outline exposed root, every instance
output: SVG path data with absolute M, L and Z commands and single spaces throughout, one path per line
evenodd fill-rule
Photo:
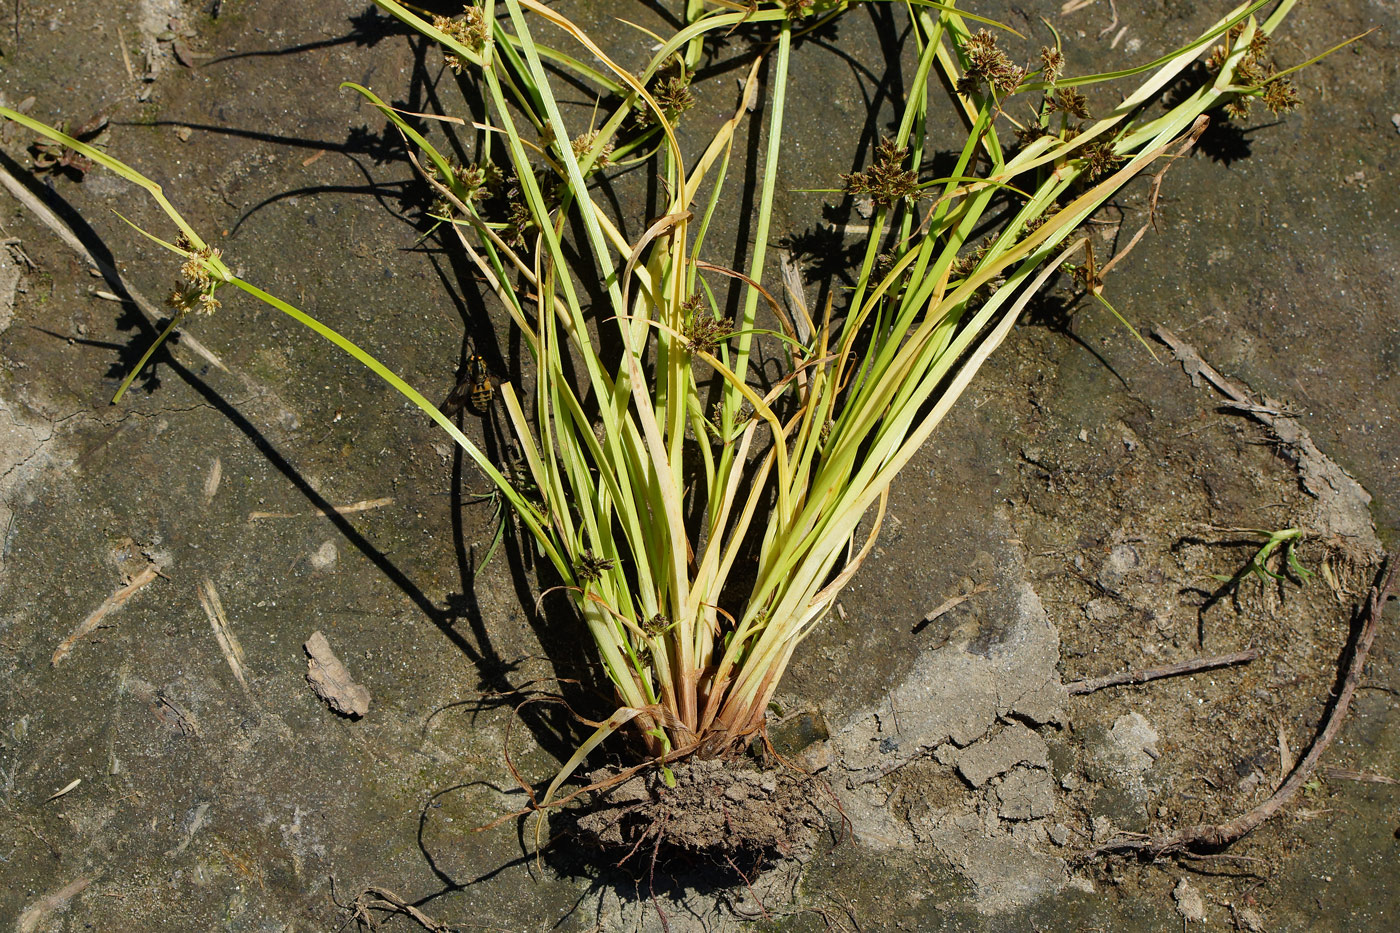
M 448 924 L 435 920 L 391 891 L 379 886 L 371 885 L 365 888 L 346 909 L 350 912 L 349 920 L 353 921 L 359 929 L 371 931 L 378 929 L 380 924 L 375 918 L 375 911 L 408 917 L 429 933 L 451 933 L 452 929 Z
M 829 825 L 819 780 L 795 770 L 756 771 L 739 763 L 693 757 L 673 769 L 675 787 L 667 787 L 660 769 L 637 774 L 596 793 L 588 806 L 563 812 L 562 832 L 611 854 L 619 868 L 650 847 L 650 860 L 673 857 L 733 870 L 736 882 L 748 882 L 752 873 L 779 858 L 806 855 L 820 832 Z M 606 784 L 608 772 L 596 772 L 590 776 L 593 784 Z
M 1134 853 L 1153 859 L 1177 853 L 1192 855 L 1218 850 L 1244 837 L 1281 810 L 1309 780 L 1325 751 L 1340 732 L 1375 638 L 1386 603 L 1395 592 L 1399 565 L 1393 555 L 1387 562 L 1357 615 L 1358 629 L 1340 680 L 1340 688 L 1319 732 L 1307 754 L 1272 795 L 1262 804 L 1224 823 L 1190 827 L 1169 835 L 1157 837 L 1141 836 L 1115 838 L 1086 852 L 1087 857 L 1109 853 Z

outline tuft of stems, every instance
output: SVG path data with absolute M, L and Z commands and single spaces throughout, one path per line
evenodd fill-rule
M 765 710 L 799 644 L 821 621 L 876 541 L 891 482 L 940 422 L 1040 289 L 1087 243 L 1079 228 L 1102 204 L 1199 128 L 1206 113 L 1253 96 L 1279 101 L 1281 73 L 1259 55 L 1293 3 L 1285 0 L 1260 22 L 1261 1 L 1236 7 L 1193 42 L 1140 68 L 1067 78 L 1058 46 L 1042 48 L 1036 73 L 1014 64 L 985 19 L 933 1 L 910 5 L 913 63 L 896 133 L 881 143 L 871 167 L 844 177 L 847 191 L 875 203 L 858 278 L 842 306 L 785 315 L 764 284 L 795 37 L 853 4 L 802 0 L 686 5 L 688 20 L 636 73 L 623 68 L 559 10 L 538 0 L 486 0 L 458 17 L 426 20 L 395 0 L 376 5 L 442 46 L 445 63 L 477 83 L 488 110 L 475 121 L 477 162 L 463 168 L 370 89 L 346 83 L 396 125 L 437 201 L 432 213 L 489 284 L 528 352 L 536 381 L 528 397 L 502 382 L 498 396 L 522 454 L 510 478 L 423 396 L 333 328 L 232 274 L 146 178 L 104 153 L 10 110 L 1 113 L 146 187 L 185 235 L 180 243 L 157 242 L 179 255 L 199 297 L 231 285 L 288 314 L 359 360 L 438 423 L 493 482 L 568 593 L 619 706 L 564 766 L 546 798 L 608 734 L 627 729 L 656 759 L 731 753 L 763 727 Z M 755 242 L 746 273 L 706 262 L 706 233 L 724 187 L 733 143 L 760 88 L 760 67 L 766 64 L 769 123 L 755 214 Z M 700 151 L 686 151 L 674 126 L 695 100 L 691 81 L 705 38 L 763 23 L 777 36 L 749 67 L 738 107 Z M 637 236 L 588 182 L 610 163 L 645 164 L 667 196 L 660 217 Z M 965 123 L 966 137 L 949 177 L 923 178 L 925 131 L 939 101 Z M 562 76 L 593 85 L 610 105 L 584 122 L 567 115 L 556 93 Z M 1079 87 L 1137 77 L 1142 82 L 1107 112 L 1093 118 Z M 777 381 L 761 385 L 749 371 L 760 340 L 782 349 L 787 368 Z M 1160 110 L 1161 94 L 1210 53 L 1211 79 Z M 542 42 L 549 34 L 585 48 L 601 67 L 589 67 Z M 743 292 L 736 320 L 722 319 L 717 288 Z M 991 239 L 970 243 L 999 214 L 1010 218 Z M 1008 116 L 1019 101 L 1030 102 L 1029 121 Z M 1021 142 L 1006 150 L 1000 136 L 1009 126 Z

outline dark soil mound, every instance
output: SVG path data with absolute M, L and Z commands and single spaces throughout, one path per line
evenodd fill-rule
M 587 806 L 567 812 L 565 831 L 584 842 L 620 855 L 619 865 L 638 853 L 648 863 L 659 855 L 672 856 L 686 855 L 715 863 L 756 869 L 780 857 L 802 856 L 812 848 L 820 831 L 827 829 L 834 798 L 820 779 L 790 769 L 754 770 L 746 762 L 692 759 L 672 767 L 676 786 L 668 788 L 659 769 L 639 774 L 596 794 Z M 599 771 L 590 776 L 593 782 L 605 781 L 609 772 Z

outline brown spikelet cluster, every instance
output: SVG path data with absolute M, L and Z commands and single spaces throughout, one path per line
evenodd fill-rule
M 1289 78 L 1279 75 L 1279 70 L 1269 55 L 1270 36 L 1256 29 L 1235 67 L 1232 79 L 1234 84 L 1249 88 L 1227 104 L 1224 109 L 1229 118 L 1243 120 L 1249 116 L 1251 100 L 1257 96 L 1269 111 L 1275 115 L 1296 110 L 1301 103 L 1295 86 Z M 1239 23 L 1227 33 L 1225 43 L 1214 48 L 1205 63 L 1212 73 L 1218 74 L 1243 35 L 1244 25 Z
M 868 196 L 877 204 L 891 208 L 902 199 L 911 202 L 916 201 L 921 195 L 915 171 L 904 168 L 904 161 L 908 155 L 908 150 L 887 137 L 879 143 L 876 162 L 862 173 L 842 174 L 841 178 L 846 191 L 853 196 Z
M 595 582 L 601 578 L 603 574 L 614 567 L 615 561 L 609 558 L 598 557 L 590 552 L 584 552 L 579 557 L 574 568 L 576 577 L 579 582 L 584 584 Z
M 1065 62 L 1063 54 L 1059 49 L 1042 46 L 1041 51 L 1041 64 L 1042 80 L 1047 83 L 1053 85 L 1058 81 L 1063 72 Z
M 977 34 L 969 37 L 961 47 L 967 62 L 965 74 L 958 81 L 957 90 L 964 95 L 976 94 L 985 82 L 997 95 L 1004 96 L 1014 93 L 1020 85 L 1026 74 L 1025 69 L 1012 63 L 1007 54 L 996 46 L 996 36 L 986 30 L 980 30 Z
M 482 10 L 478 6 L 467 5 L 459 17 L 447 17 L 439 15 L 433 17 L 433 26 L 442 32 L 473 51 L 480 51 L 484 46 L 490 32 Z M 444 61 L 454 72 L 460 74 L 465 66 L 458 55 L 451 53 L 444 53 Z
M 1048 128 L 1040 123 L 1032 120 L 1015 131 L 1018 145 L 1024 147 L 1042 137 L 1050 135 Z
M 697 293 L 683 303 L 682 310 L 684 323 L 682 332 L 688 342 L 692 353 L 712 353 L 718 344 L 729 337 L 733 326 L 732 320 L 727 318 L 716 318 L 710 313 L 703 295 Z
M 1087 99 L 1085 95 L 1072 88 L 1057 88 L 1048 101 L 1049 108 L 1052 112 L 1057 111 L 1077 119 L 1088 119 L 1090 115 Z
M 166 300 L 166 304 L 179 314 L 194 312 L 202 314 L 211 314 L 219 308 L 221 304 L 214 294 L 221 282 L 215 280 L 208 270 L 208 260 L 220 258 L 221 252 L 218 248 L 206 246 L 196 248 L 183 233 L 177 240 L 175 245 L 189 254 L 180 269 L 181 279 Z
M 594 146 L 600 133 L 600 129 L 593 129 L 574 138 L 571 142 L 571 148 L 576 159 L 582 159 Z M 592 168 L 596 170 L 608 166 L 611 162 L 611 155 L 614 149 L 614 142 L 610 138 L 602 146 L 593 164 Z
M 648 89 L 652 97 L 659 106 L 667 123 L 675 125 L 681 116 L 695 105 L 696 100 L 691 88 L 693 73 L 687 69 L 682 58 L 676 54 L 654 76 Z M 641 128 L 653 122 L 655 115 L 647 105 L 637 113 L 636 122 Z
M 461 201 L 480 201 L 486 196 L 490 188 L 500 181 L 500 171 L 493 164 L 472 162 L 466 165 L 450 164 L 451 178 L 445 178 L 439 173 L 435 173 L 444 184 L 450 184 L 455 190 L 460 191 Z
M 524 185 L 518 175 L 512 174 L 496 187 L 504 201 L 504 226 L 501 232 L 502 239 L 510 246 L 519 248 L 525 245 L 527 235 L 539 227 L 529 205 Z M 558 186 L 548 183 L 536 172 L 536 179 L 545 200 L 546 207 L 552 210 L 558 203 Z
M 503 232 L 502 237 L 507 244 L 516 248 L 525 246 L 525 236 L 536 226 L 532 214 L 522 197 L 509 200 L 507 208 L 506 228 Z
M 499 170 L 491 163 L 478 163 L 474 162 L 463 166 L 453 166 L 453 173 L 456 180 L 465 191 L 469 200 L 479 200 L 484 197 L 489 187 L 498 181 L 500 176 Z
M 959 256 L 954 261 L 950 269 L 951 275 L 955 277 L 965 277 L 972 274 L 990 249 L 994 240 L 989 238 L 980 242 L 971 253 Z
M 1085 146 L 1079 153 L 1080 157 L 1084 160 L 1087 174 L 1090 180 L 1096 179 L 1114 169 L 1124 158 L 1115 152 L 1111 143 L 1095 141 Z
M 491 191 L 499 186 L 501 179 L 500 170 L 493 164 L 488 162 L 459 165 L 454 162 L 449 166 L 450 178 L 434 167 L 433 177 L 441 184 L 451 187 L 460 201 L 469 204 L 483 201 Z M 440 195 L 434 199 L 427 212 L 436 217 L 451 217 L 456 211 L 455 205 L 448 197 Z

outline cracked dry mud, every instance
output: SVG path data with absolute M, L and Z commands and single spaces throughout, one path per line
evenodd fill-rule
M 15 238 L 37 268 L 0 249 L 0 872 L 0 921 L 27 931 L 193 929 L 315 931 L 340 928 L 356 894 L 374 885 L 457 928 L 523 930 L 1147 930 L 1174 929 L 1379 930 L 1393 927 L 1396 785 L 1325 776 L 1284 813 L 1199 874 L 1191 863 L 1078 862 L 1076 852 L 1117 832 L 1146 832 L 1230 816 L 1265 797 L 1317 728 L 1370 556 L 1400 528 L 1400 341 L 1389 310 L 1400 305 L 1396 36 L 1388 28 L 1304 73 L 1302 113 L 1209 138 L 1167 177 L 1161 222 L 1108 281 L 1114 304 L 1145 331 L 1161 324 L 1254 398 L 1276 400 L 1330 465 L 1356 481 L 1335 509 L 1282 452 L 1277 433 L 1234 410 L 1175 363 L 1156 364 L 1113 320 L 1087 306 L 1057 314 L 1061 290 L 1011 338 L 893 489 L 888 518 L 869 563 L 798 656 L 771 725 L 778 751 L 819 769 L 841 806 L 810 849 L 736 885 L 689 865 L 641 883 L 629 864 L 556 845 L 537 870 L 527 827 L 470 831 L 523 803 L 501 758 L 509 721 L 513 762 L 529 780 L 548 780 L 581 737 L 555 706 L 513 710 L 507 691 L 593 675 L 579 660 L 573 620 L 555 610 L 536 616 L 529 553 L 514 544 L 479 568 L 494 531 L 492 504 L 470 500 L 485 484 L 429 429 L 356 368 L 265 311 L 235 304 L 190 329 L 229 369 L 181 348 L 115 409 L 106 400 L 153 333 L 35 219 L 0 193 L 0 239 Z M 213 20 L 202 3 L 25 0 L 18 39 L 0 10 L 0 95 L 51 121 L 110 113 L 110 149 L 151 173 L 247 276 L 335 320 L 436 399 L 451 391 L 464 343 L 513 353 L 505 327 L 472 289 L 457 289 L 450 256 L 418 250 L 411 176 L 369 112 L 334 87 L 352 78 L 426 111 L 437 61 L 353 0 L 294 18 L 277 6 L 226 0 Z M 794 92 L 823 102 L 791 114 L 775 229 L 799 237 L 812 302 L 844 271 L 840 246 L 817 226 L 839 173 L 856 169 L 890 109 L 878 86 L 902 13 L 849 15 L 835 38 L 803 44 L 794 55 Z M 1108 11 L 986 7 L 1029 35 L 1050 16 L 1082 71 L 1112 55 L 1138 61 L 1195 31 L 1215 5 L 1170 3 L 1119 12 L 1123 36 L 1097 38 Z M 140 291 L 161 295 L 175 271 L 109 211 L 160 230 L 159 214 L 135 192 L 96 170 L 85 181 L 55 180 L 50 199 L 79 211 Z M 1395 632 L 1383 629 L 1346 730 L 1325 764 L 1400 779 Z M 336 716 L 307 686 L 304 642 L 318 629 L 375 700 L 358 722 Z M 1258 545 L 1243 529 L 1305 527 L 1301 558 L 1314 579 L 1222 588 Z M 1383 20 L 1374 4 L 1300 4 L 1285 51 L 1295 61 Z M 1069 697 L 1068 681 L 1249 647 L 1261 653 L 1250 665 Z M 616 15 L 666 30 L 656 6 L 570 2 L 570 11 L 630 62 L 647 47 Z M 150 560 L 162 571 L 53 666 L 55 648 Z M 199 597 L 210 580 L 242 651 L 246 689 L 235 677 Z M 719 206 L 713 242 L 744 242 L 752 235 L 738 197 Z M 698 139 L 733 103 L 721 75 L 690 118 Z M 1141 225 L 1143 204 L 1131 196 L 1097 228 L 1106 256 L 1117 228 Z M 1 147 L 22 175 L 28 139 L 7 131 Z M 648 196 L 626 175 L 616 181 L 619 203 L 645 206 Z M 1341 527 L 1362 547 L 1354 560 L 1323 540 Z M 197 57 L 194 71 L 175 59 L 174 35 Z M 582 688 L 568 698 L 583 714 L 600 713 Z M 480 439 L 499 436 L 491 418 L 466 428 Z M 924 614 L 960 594 L 969 597 L 926 624 Z M 736 179 L 762 152 L 735 151 Z

